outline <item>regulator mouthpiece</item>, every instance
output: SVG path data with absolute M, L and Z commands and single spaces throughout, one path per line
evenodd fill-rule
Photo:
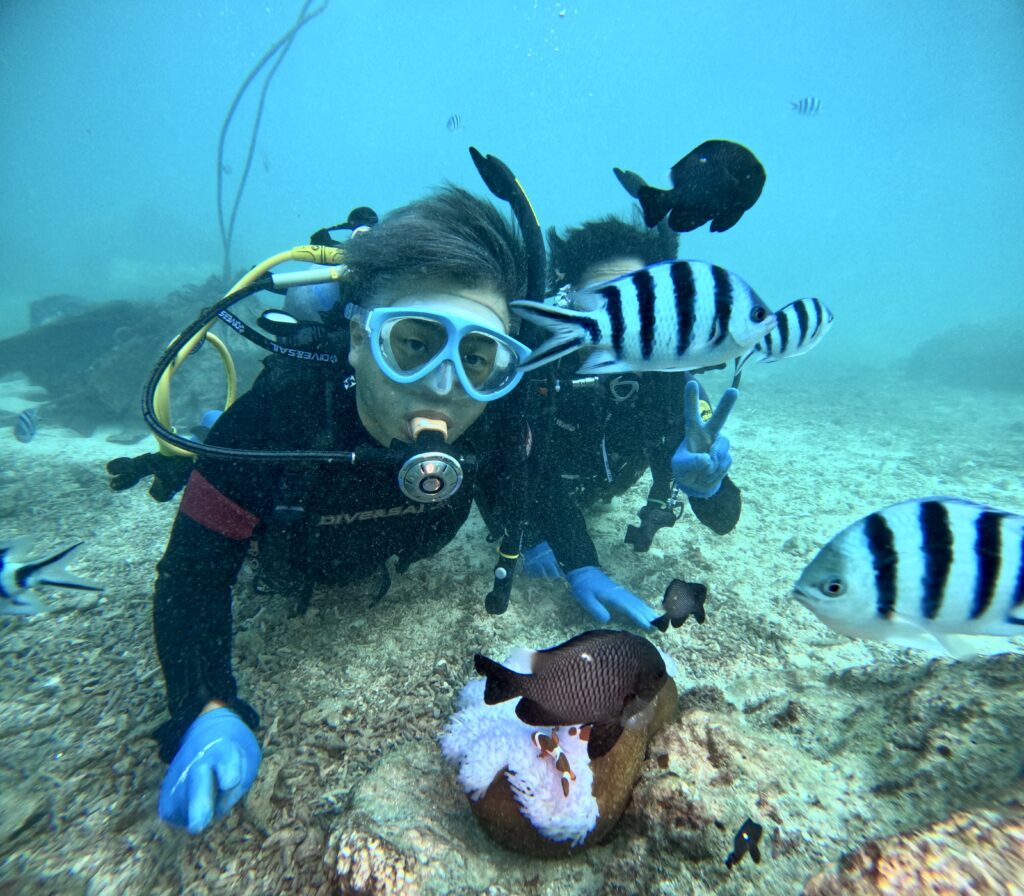
M 405 461 L 398 473 L 398 484 L 401 491 L 408 499 L 421 503 L 436 503 L 446 500 L 455 494 L 461 486 L 464 477 L 461 464 L 453 455 L 438 449 L 444 446 L 448 430 L 445 421 L 421 417 L 412 420 L 411 429 L 415 439 L 414 454 Z
M 447 442 L 448 429 L 447 424 L 444 420 L 440 420 L 424 417 L 414 417 L 411 423 L 411 429 L 414 440 L 419 441 L 421 435 L 430 431 L 434 431 L 440 434 L 442 442 Z

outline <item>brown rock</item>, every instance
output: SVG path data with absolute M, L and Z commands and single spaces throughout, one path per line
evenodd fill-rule
M 955 813 L 945 820 L 920 829 L 876 840 L 870 840 L 842 858 L 835 869 L 819 873 L 806 882 L 802 896 L 906 896 L 910 894 L 928 894 L 932 896 L 1020 896 L 1024 893 L 1024 808 L 1018 804 L 1001 811 L 985 810 Z

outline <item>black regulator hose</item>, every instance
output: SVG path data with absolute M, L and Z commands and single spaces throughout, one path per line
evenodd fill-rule
M 425 430 L 411 445 L 395 441 L 388 447 L 365 445 L 349 451 L 297 450 L 249 450 L 213 445 L 183 437 L 163 425 L 155 413 L 154 402 L 157 386 L 167 366 L 171 364 L 185 344 L 216 317 L 234 317 L 226 310 L 233 304 L 253 293 L 266 288 L 266 284 L 258 280 L 250 286 L 230 295 L 207 310 L 174 340 L 158 361 L 146 385 L 143 400 L 143 416 L 150 428 L 165 441 L 196 455 L 217 460 L 273 463 L 288 462 L 363 464 L 392 464 L 397 469 L 426 451 L 441 458 L 459 471 L 458 485 L 449 489 L 446 496 L 454 494 L 464 474 L 475 470 L 476 460 L 473 455 L 451 454 L 433 431 Z

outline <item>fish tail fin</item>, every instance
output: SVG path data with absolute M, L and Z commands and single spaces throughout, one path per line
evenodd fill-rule
M 67 571 L 64 566 L 71 558 L 72 553 L 82 544 L 80 542 L 60 552 L 43 560 L 23 566 L 19 571 L 18 575 L 25 587 L 30 587 L 40 585 L 54 587 L 70 588 L 79 590 L 102 591 L 102 587 L 98 586 Z
M 509 700 L 521 695 L 518 680 L 521 676 L 489 658 L 477 653 L 474 657 L 474 665 L 478 674 L 485 676 L 486 680 L 484 694 L 484 700 L 487 705 L 491 705 Z
M 531 353 L 519 369 L 525 373 L 552 362 L 581 348 L 591 341 L 587 328 L 583 321 L 591 319 L 587 313 L 555 308 L 538 302 L 524 301 L 516 301 L 509 304 L 513 311 L 524 319 L 550 331 L 550 337 Z
M 668 215 L 672 207 L 673 191 L 669 190 L 662 190 L 645 184 L 638 187 L 636 196 L 643 212 L 644 222 L 647 227 L 654 227 Z
M 631 171 L 625 170 L 616 167 L 612 170 L 623 187 L 633 198 L 638 198 L 640 189 L 647 186 L 646 182 L 637 174 Z

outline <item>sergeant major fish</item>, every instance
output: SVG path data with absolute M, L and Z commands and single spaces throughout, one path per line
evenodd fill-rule
M 965 500 L 942 496 L 907 501 L 873 513 L 843 530 L 826 545 L 800 575 L 793 595 L 833 629 L 849 637 L 884 640 L 898 645 L 961 657 L 979 652 L 992 653 L 1006 646 L 997 638 L 1024 636 L 1024 517 Z
M 34 561 L 21 560 L 28 546 L 28 539 L 17 539 L 11 542 L 0 543 L 0 615 L 27 615 L 44 611 L 46 607 L 38 597 L 29 593 L 31 589 L 44 586 L 94 591 L 101 591 L 101 588 L 65 570 L 64 566 L 81 543 L 76 544 L 45 559 Z
M 36 434 L 38 429 L 38 412 L 36 408 L 27 408 L 20 413 L 17 417 L 13 429 L 13 433 L 18 442 L 26 444 L 32 441 Z
M 549 726 L 579 724 L 592 725 L 587 751 L 591 758 L 598 758 L 613 747 L 624 727 L 641 727 L 649 722 L 654 699 L 668 678 L 664 659 L 656 647 L 643 637 L 620 631 L 595 630 L 583 633 L 557 646 L 530 653 L 528 661 L 532 674 L 515 672 L 480 654 L 474 656 L 475 670 L 486 677 L 484 700 L 489 705 L 520 697 L 515 714 L 528 725 Z
M 834 317 L 831 311 L 816 297 L 796 299 L 775 312 L 777 327 L 745 355 L 736 361 L 735 372 L 739 372 L 750 359 L 756 356 L 759 361 L 770 363 L 804 354 L 818 345 L 831 327 Z
M 533 352 L 521 368 L 527 372 L 584 347 L 594 349 L 579 369 L 582 374 L 624 373 L 630 371 L 674 371 L 698 369 L 733 360 L 761 341 L 778 325 L 775 317 L 760 297 L 738 276 L 710 263 L 678 260 L 658 263 L 603 283 L 599 283 L 571 295 L 572 308 L 564 308 L 533 301 L 515 300 L 509 306 L 523 318 L 551 330 L 553 335 Z
M 817 97 L 809 96 L 790 102 L 791 109 L 800 115 L 812 117 L 818 114 L 822 108 L 822 103 Z

